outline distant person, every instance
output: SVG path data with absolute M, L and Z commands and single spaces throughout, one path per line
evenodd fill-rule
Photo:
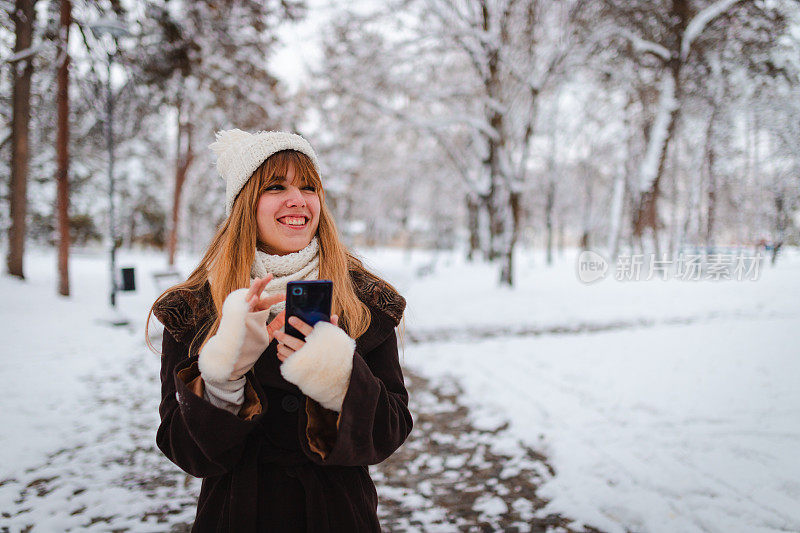
M 217 169 L 226 182 L 226 218 L 213 237 L 204 256 L 187 280 L 160 294 L 150 311 L 164 324 L 161 378 L 162 387 L 157 445 L 168 458 L 188 474 L 203 479 L 193 532 L 378 532 L 377 493 L 366 465 L 381 463 L 403 444 L 413 425 L 399 359 L 395 329 L 402 316 L 406 302 L 391 285 L 370 272 L 343 246 L 325 199 L 316 154 L 308 142 L 298 135 L 284 132 L 247 133 L 237 129 L 219 132 L 211 148 L 217 156 Z M 289 323 L 306 336 L 305 342 L 283 332 L 286 283 L 293 280 L 333 280 L 331 321 L 310 326 L 292 316 Z

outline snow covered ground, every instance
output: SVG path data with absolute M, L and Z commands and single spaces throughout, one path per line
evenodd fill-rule
M 405 346 L 403 363 L 428 379 L 458 380 L 478 426 L 497 427 L 509 419 L 508 435 L 547 455 L 556 475 L 546 479 L 539 495 L 552 500 L 545 509 L 607 531 L 800 531 L 800 348 L 800 254 L 790 249 L 775 268 L 763 266 L 759 281 L 687 282 L 677 281 L 617 282 L 610 278 L 589 286 L 577 281 L 573 252 L 557 258 L 555 266 L 546 267 L 539 252 L 522 253 L 517 261 L 518 285 L 513 289 L 497 289 L 495 267 L 467 264 L 456 254 L 405 253 L 392 250 L 369 250 L 367 262 L 395 283 L 408 300 L 407 339 L 426 339 Z M 138 292 L 119 295 L 120 311 L 132 320 L 129 328 L 112 328 L 102 323 L 107 314 L 107 262 L 103 253 L 74 254 L 71 264 L 73 297 L 56 297 L 55 254 L 47 250 L 28 253 L 26 282 L 0 277 L 2 347 L 0 351 L 0 451 L 0 530 L 14 531 L 35 523 L 33 531 L 108 530 L 109 519 L 131 531 L 159 531 L 158 520 L 190 522 L 197 485 L 153 451 L 158 399 L 158 357 L 143 347 L 144 317 L 157 293 L 150 274 L 164 267 L 161 254 L 121 252 L 118 265 L 137 267 Z M 186 274 L 196 258 L 182 256 L 179 266 Z M 502 506 L 486 505 L 485 513 L 502 512 Z

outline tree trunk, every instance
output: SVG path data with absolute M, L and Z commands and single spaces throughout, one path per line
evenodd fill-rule
M 678 147 L 681 145 L 678 141 L 680 135 L 676 134 L 676 141 L 673 147 L 672 154 L 672 160 L 673 162 L 671 175 L 670 188 L 671 217 L 670 224 L 670 236 L 668 254 L 668 258 L 675 258 L 678 252 L 681 241 L 678 206 L 679 204 L 678 195 L 678 187 L 679 175 L 678 177 L 679 160 Z
M 489 260 L 493 261 L 502 258 L 506 261 L 501 268 L 500 283 L 509 285 L 513 284 L 513 269 L 510 263 L 513 254 L 515 225 L 513 219 L 518 215 L 514 213 L 514 204 L 519 200 L 514 198 L 517 193 L 510 191 L 507 182 L 503 178 L 500 159 L 504 145 L 503 114 L 493 109 L 490 121 L 493 131 L 497 133 L 497 138 L 486 137 L 489 147 L 488 157 L 485 164 L 490 176 L 490 187 L 487 205 L 489 214 L 490 236 Z
M 618 165 L 616 176 L 615 175 L 614 182 L 610 215 L 610 222 L 609 239 L 607 244 L 609 256 L 609 260 L 615 261 L 619 252 L 620 232 L 625 191 L 625 177 L 624 162 Z
M 713 236 L 715 217 L 717 194 L 717 189 L 716 176 L 714 168 L 715 160 L 715 154 L 713 146 L 713 123 L 715 119 L 716 108 L 710 120 L 706 135 L 705 158 L 708 180 L 708 184 L 707 199 L 708 197 L 706 228 L 705 235 L 705 244 L 707 249 L 711 249 L 714 243 Z
M 623 215 L 628 197 L 630 177 L 632 173 L 630 169 L 634 151 L 633 145 L 634 141 L 634 136 L 632 114 L 632 108 L 634 101 L 633 95 L 629 95 L 625 106 L 624 121 L 626 134 L 624 158 L 617 166 L 612 195 L 610 215 L 610 228 L 607 246 L 610 261 L 615 262 L 619 254 L 623 220 Z
M 623 211 L 633 212 L 635 208 L 635 198 L 637 197 L 638 193 L 632 183 L 634 174 L 632 162 L 630 160 L 626 162 L 626 168 L 624 192 L 623 197 Z M 630 253 L 632 253 L 634 246 L 634 237 L 632 231 L 625 231 L 625 228 L 620 228 L 620 240 L 624 240 L 626 250 Z M 615 260 L 617 258 L 611 258 Z
M 775 227 L 776 233 L 773 242 L 771 261 L 772 266 L 775 264 L 780 250 L 784 243 L 786 228 L 788 225 L 788 213 L 786 212 L 785 203 L 784 192 L 780 189 L 776 191 L 774 199 L 775 211 Z
M 136 210 L 132 210 L 128 220 L 128 249 L 133 248 L 134 244 L 136 241 Z
M 689 188 L 688 195 L 688 209 L 686 213 L 683 225 L 683 235 L 682 242 L 689 243 L 694 246 L 699 244 L 700 212 L 701 208 L 702 174 L 695 172 L 690 172 L 688 175 Z
M 9 191 L 10 225 L 8 234 L 9 246 L 7 256 L 7 270 L 10 275 L 24 279 L 23 259 L 26 229 L 27 201 L 27 184 L 29 165 L 29 134 L 31 82 L 33 70 L 33 53 L 25 53 L 32 45 L 35 12 L 33 0 L 16 0 L 12 18 L 14 22 L 16 38 L 14 52 L 24 56 L 11 63 L 13 83 L 12 94 L 12 146 Z
M 194 156 L 192 145 L 192 131 L 191 116 L 187 116 L 182 120 L 181 107 L 179 103 L 178 110 L 177 156 L 176 163 L 175 184 L 173 200 L 172 219 L 172 225 L 168 245 L 168 266 L 174 267 L 176 254 L 179 219 L 180 201 L 188 170 L 193 160 Z M 185 137 L 185 148 L 183 147 L 184 141 Z
M 479 222 L 480 210 L 480 201 L 473 193 L 468 193 L 466 197 L 467 211 L 467 219 L 469 235 L 469 246 L 467 256 L 467 261 L 473 261 L 476 255 L 480 250 L 480 226 Z
M 559 98 L 555 102 L 555 112 L 550 120 L 551 124 L 550 135 L 550 147 L 547 165 L 547 175 L 545 213 L 546 237 L 546 262 L 548 266 L 553 264 L 554 230 L 553 217 L 555 205 L 556 185 L 557 181 L 556 170 L 556 161 L 558 149 L 557 124 Z
M 505 222 L 504 218 L 506 205 L 503 195 L 506 191 L 499 172 L 499 148 L 495 139 L 486 138 L 489 145 L 488 157 L 484 162 L 484 167 L 490 178 L 490 185 L 486 204 L 489 221 L 488 259 L 493 262 L 499 257 L 504 247 L 502 241 L 505 231 Z
M 518 238 L 519 229 L 519 225 L 521 218 L 521 209 L 520 192 L 512 191 L 509 195 L 509 207 L 512 216 L 510 232 L 510 239 L 504 252 L 504 264 L 501 270 L 500 283 L 512 286 L 514 281 L 513 259 L 515 246 Z
M 556 187 L 555 183 L 552 179 L 548 184 L 547 188 L 545 210 L 546 236 L 547 239 L 546 248 L 547 265 L 552 265 L 553 259 L 554 233 L 553 217 Z
M 69 272 L 68 268 L 69 264 L 70 229 L 69 220 L 69 183 L 68 179 L 69 161 L 68 147 L 69 135 L 69 70 L 70 58 L 68 48 L 68 40 L 71 23 L 71 0 L 61 0 L 60 9 L 60 36 L 57 55 L 59 61 L 57 77 L 58 86 L 57 95 L 57 139 L 56 143 L 57 161 L 57 216 L 59 236 L 58 265 L 59 280 L 58 287 L 58 293 L 63 296 L 70 296 Z
M 410 262 L 412 258 L 413 250 L 415 242 L 414 228 L 411 227 L 412 211 L 411 193 L 412 187 L 408 186 L 403 188 L 403 192 L 401 200 L 402 210 L 402 214 L 400 222 L 400 226 L 403 233 L 404 241 L 404 249 L 406 262 Z
M 508 191 L 507 186 L 502 180 L 500 164 L 501 152 L 503 144 L 503 116 L 497 104 L 500 88 L 500 53 L 497 43 L 487 42 L 484 46 L 487 59 L 487 68 L 483 80 L 486 100 L 484 111 L 487 119 L 492 129 L 492 133 L 483 133 L 487 148 L 487 156 L 483 163 L 485 171 L 489 177 L 490 184 L 487 204 L 489 219 L 489 243 L 488 257 L 490 261 L 497 260 L 506 247 L 505 234 L 508 229 L 506 225 L 506 206 L 505 195 Z M 484 32 L 488 32 L 491 25 L 489 7 L 484 1 L 481 5 L 482 13 L 482 27 Z
M 639 177 L 639 197 L 634 215 L 633 226 L 633 232 L 643 249 L 644 247 L 643 239 L 647 228 L 651 232 L 655 253 L 659 253 L 658 231 L 659 227 L 657 207 L 657 201 L 660 193 L 659 184 L 664 169 L 667 151 L 673 135 L 678 109 L 678 88 L 679 71 L 675 68 L 665 69 L 661 83 L 658 109 L 648 137 L 648 143 L 644 159 L 641 166 Z
M 582 230 L 580 242 L 580 246 L 581 250 L 588 250 L 590 246 L 590 236 L 593 224 L 592 221 L 592 209 L 593 195 L 592 178 L 588 164 L 584 164 L 581 169 L 584 181 L 584 202 L 583 211 Z

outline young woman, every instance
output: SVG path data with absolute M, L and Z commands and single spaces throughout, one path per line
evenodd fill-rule
M 370 272 L 341 243 L 322 188 L 316 155 L 306 139 L 291 133 L 222 131 L 210 148 L 217 154 L 217 168 L 226 182 L 226 219 L 216 233 L 201 261 L 186 281 L 166 290 L 150 309 L 163 325 L 160 421 L 156 441 L 163 453 L 188 474 L 203 479 L 193 531 L 346 532 L 380 531 L 377 515 L 377 493 L 366 466 L 386 460 L 405 440 L 413 426 L 399 360 L 395 331 L 406 303 L 393 287 Z M 312 327 L 293 317 L 289 322 L 305 335 L 305 342 L 283 333 L 285 287 L 288 281 L 319 278 L 333 280 L 332 318 Z

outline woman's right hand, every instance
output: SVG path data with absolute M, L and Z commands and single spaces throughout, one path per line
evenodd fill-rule
M 269 325 L 265 324 L 269 314 L 269 308 L 285 298 L 285 294 L 264 297 L 260 294 L 272 278 L 271 274 L 264 278 L 256 279 L 249 289 L 241 289 L 231 292 L 224 302 L 218 330 L 205 344 L 199 354 L 199 368 L 204 381 L 222 383 L 239 380 L 252 368 L 271 341 L 275 332 L 283 326 L 284 315 L 282 311 Z
M 269 309 L 278 302 L 285 300 L 285 294 L 269 296 L 260 296 L 264 289 L 273 277 L 272 273 L 263 278 L 256 278 L 250 288 L 245 298 L 249 305 L 249 312 L 258 312 Z M 285 311 L 281 311 L 267 326 L 270 341 L 274 337 L 274 333 L 284 326 Z

